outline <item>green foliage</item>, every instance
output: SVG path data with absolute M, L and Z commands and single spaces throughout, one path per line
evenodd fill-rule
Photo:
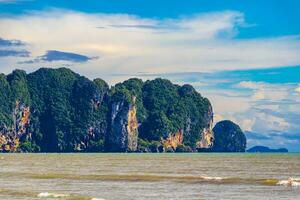
M 163 145 L 158 141 L 149 141 L 141 139 L 138 140 L 139 148 L 139 149 L 144 150 L 146 150 L 152 152 L 158 152 L 158 148 Z
M 123 82 L 124 83 L 118 84 L 117 83 L 116 88 L 123 88 L 128 91 L 130 97 L 129 102 L 132 103 L 133 98 L 132 100 L 133 95 L 136 98 L 135 103 L 135 104 L 137 107 L 138 112 L 137 114 L 137 118 L 140 123 L 144 122 L 144 119 L 145 121 L 147 115 L 147 111 L 145 109 L 143 103 L 142 96 L 143 90 L 142 92 L 143 85 L 143 81 L 140 79 L 134 78 L 132 78 L 128 80 Z
M 179 86 L 173 84 L 169 81 L 164 79 L 159 78 L 152 81 L 146 81 L 143 87 L 143 102 L 145 107 L 150 113 L 158 111 L 161 111 L 165 113 L 168 112 L 169 108 L 175 105 L 179 97 L 177 90 Z
M 212 149 L 212 151 L 217 152 L 245 152 L 246 146 L 246 138 L 244 134 L 238 125 L 228 120 L 226 120 L 217 123 L 213 130 L 215 138 L 214 145 Z
M 204 116 L 208 112 L 210 105 L 209 101 L 201 96 L 191 85 L 183 85 L 182 87 L 172 84 L 170 81 L 162 79 L 156 79 L 154 80 L 145 82 L 143 89 L 143 103 L 148 113 L 148 117 L 144 124 L 141 125 L 140 130 L 140 136 L 145 139 L 150 140 L 160 140 L 161 137 L 165 137 L 169 134 L 180 130 L 184 130 L 184 144 L 188 146 L 195 147 L 197 141 L 201 139 L 200 133 L 206 122 Z
M 90 139 L 96 142 L 104 138 L 104 133 L 106 130 L 106 121 L 107 105 L 103 101 L 108 89 L 108 85 L 100 79 L 95 79 L 93 82 L 84 77 L 82 77 L 68 69 L 61 68 L 59 69 L 41 69 L 33 73 L 28 75 L 28 82 L 30 90 L 32 106 L 34 110 L 33 117 L 32 130 L 34 134 L 33 137 L 36 141 L 43 151 L 51 152 L 68 151 L 74 151 L 77 146 L 90 140 L 88 133 L 89 128 L 93 128 L 94 132 L 94 136 Z
M 23 105 L 30 106 L 31 114 L 28 132 L 31 133 L 31 140 L 23 140 L 21 146 L 22 151 L 30 152 L 34 151 L 51 152 L 70 152 L 79 150 L 96 152 L 103 151 L 110 130 L 111 110 L 113 104 L 122 102 L 123 106 L 135 105 L 137 109 L 137 117 L 139 124 L 139 145 L 154 151 L 160 146 L 161 139 L 180 130 L 184 131 L 184 149 L 188 146 L 194 148 L 196 143 L 200 138 L 200 132 L 207 122 L 205 116 L 211 106 L 208 100 L 204 98 L 190 85 L 178 86 L 165 79 L 157 79 L 144 82 L 139 79 L 134 78 L 115 85 L 110 89 L 106 82 L 98 78 L 92 81 L 65 68 L 53 69 L 42 68 L 27 75 L 23 70 L 16 70 L 6 76 L 0 73 L 0 127 L 12 127 L 12 112 L 18 99 Z M 126 116 L 126 108 L 121 116 Z
M 10 86 L 4 74 L 0 74 L 0 113 L 0 128 L 3 126 L 11 125 L 12 123 L 12 117 L 11 112 L 12 114 L 12 109 L 10 105 L 10 97 L 11 91 Z
M 176 130 L 172 129 L 172 124 L 171 122 L 165 114 L 166 113 L 160 112 L 156 112 L 158 113 L 151 113 L 149 117 L 147 119 L 144 124 L 141 125 L 140 132 L 140 137 L 147 140 L 153 140 L 160 141 L 163 137 L 172 132 Z
M 36 141 L 43 151 L 52 152 L 62 151 L 68 147 L 65 136 L 70 135 L 72 124 L 72 108 L 70 102 L 74 82 L 79 76 L 68 69 L 63 68 L 57 69 L 46 69 L 42 68 L 35 72 L 28 75 L 28 81 L 32 105 L 35 117 L 37 117 L 39 121 L 39 125 L 38 130 L 34 131 L 35 134 L 33 135 L 34 139 L 38 139 L 35 135 L 36 134 L 43 136 L 40 141 Z
M 98 140 L 100 141 L 90 141 L 89 148 L 86 150 L 89 152 L 103 152 L 104 150 L 104 141 L 102 140 Z
M 38 146 L 33 142 L 27 140 L 23 142 L 22 142 L 20 146 L 21 153 L 22 152 L 39 152 L 40 150 L 39 146 Z
M 14 70 L 12 73 L 7 76 L 7 80 L 9 83 L 11 87 L 11 99 L 14 103 L 15 105 L 15 101 L 18 100 L 24 104 L 27 105 L 31 104 L 30 103 L 30 95 L 28 89 L 27 80 L 26 76 L 27 76 L 25 71 L 19 70 Z M 13 104 L 12 106 L 14 106 Z

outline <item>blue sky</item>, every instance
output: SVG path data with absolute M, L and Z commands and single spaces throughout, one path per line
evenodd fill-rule
M 38 1 L 30 0 L 18 1 L 2 0 L 3 3 L 0 6 L 0 10 L 2 14 L 11 14 L 18 15 L 23 14 L 31 10 L 46 10 L 50 8 L 58 8 L 90 13 L 108 13 L 112 14 L 117 13 L 125 13 L 150 18 L 174 18 L 185 15 L 187 16 L 202 13 L 229 10 L 234 10 L 242 12 L 245 14 L 246 21 L 250 24 L 254 24 L 258 25 L 250 29 L 243 29 L 239 31 L 239 38 L 267 37 L 285 35 L 299 34 L 300 30 L 300 26 L 295 25 L 299 23 L 300 15 L 299 9 L 300 3 L 298 0 L 272 0 L 271 2 L 268 0 L 253 0 L 249 1 L 233 0 L 219 0 L 215 1 L 207 0 L 189 0 L 185 1 L 179 0 L 103 0 L 88 0 L 84 1 L 80 0 L 74 0 L 70 1 L 64 0 L 48 0 Z
M 190 83 L 213 102 L 216 121 L 227 119 L 237 122 L 247 134 L 249 147 L 257 144 L 275 147 L 285 147 L 292 151 L 300 151 L 300 43 L 300 11 L 300 0 L 254 0 L 250 1 L 234 0 L 163 0 L 99 0 L 95 1 L 63 0 L 0 0 L 0 71 L 7 74 L 15 68 L 20 68 L 30 72 L 40 67 L 57 67 L 66 66 L 91 78 L 100 77 L 112 84 L 130 77 L 140 77 L 144 79 L 159 77 L 168 78 L 179 84 Z

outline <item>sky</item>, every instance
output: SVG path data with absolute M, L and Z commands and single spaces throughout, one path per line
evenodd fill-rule
M 209 98 L 214 108 L 215 123 L 221 120 L 228 119 L 238 123 L 247 136 L 248 146 L 263 145 L 275 148 L 284 147 L 292 151 L 300 151 L 300 11 L 300 0 L 253 0 L 249 1 L 237 0 L 99 0 L 71 0 L 0 0 L 0 72 L 7 74 L 17 68 L 31 72 L 41 67 L 67 67 L 92 79 L 98 77 L 102 78 L 111 85 L 132 77 L 138 77 L 145 80 L 160 77 L 167 78 L 178 84 L 191 84 L 204 96 Z

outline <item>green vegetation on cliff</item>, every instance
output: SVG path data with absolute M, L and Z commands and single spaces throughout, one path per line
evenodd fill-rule
M 169 80 L 159 79 L 144 81 L 134 78 L 117 84 L 110 88 L 102 79 L 96 79 L 92 81 L 65 68 L 53 69 L 42 68 L 29 74 L 17 69 L 8 75 L 0 74 L 0 150 L 7 152 L 21 151 L 30 152 L 66 152 L 83 151 L 90 152 L 113 151 L 149 151 L 153 152 L 164 151 L 194 151 L 198 148 L 204 148 L 200 145 L 204 133 L 212 135 L 211 129 L 213 114 L 209 100 L 203 97 L 190 85 L 181 86 L 173 84 Z
M 246 138 L 240 127 L 236 124 L 228 120 L 223 120 L 225 121 L 218 122 L 213 129 L 214 134 L 215 138 L 214 145 L 212 149 L 212 151 L 217 152 L 245 152 L 246 148 Z

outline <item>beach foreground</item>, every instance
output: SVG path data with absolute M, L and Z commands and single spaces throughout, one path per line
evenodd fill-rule
M 1 154 L 0 189 L 0 199 L 84 199 L 122 199 L 126 200 L 133 199 L 297 199 L 300 195 L 300 154 L 295 153 L 281 154 L 199 154 L 192 154 L 5 154 Z

